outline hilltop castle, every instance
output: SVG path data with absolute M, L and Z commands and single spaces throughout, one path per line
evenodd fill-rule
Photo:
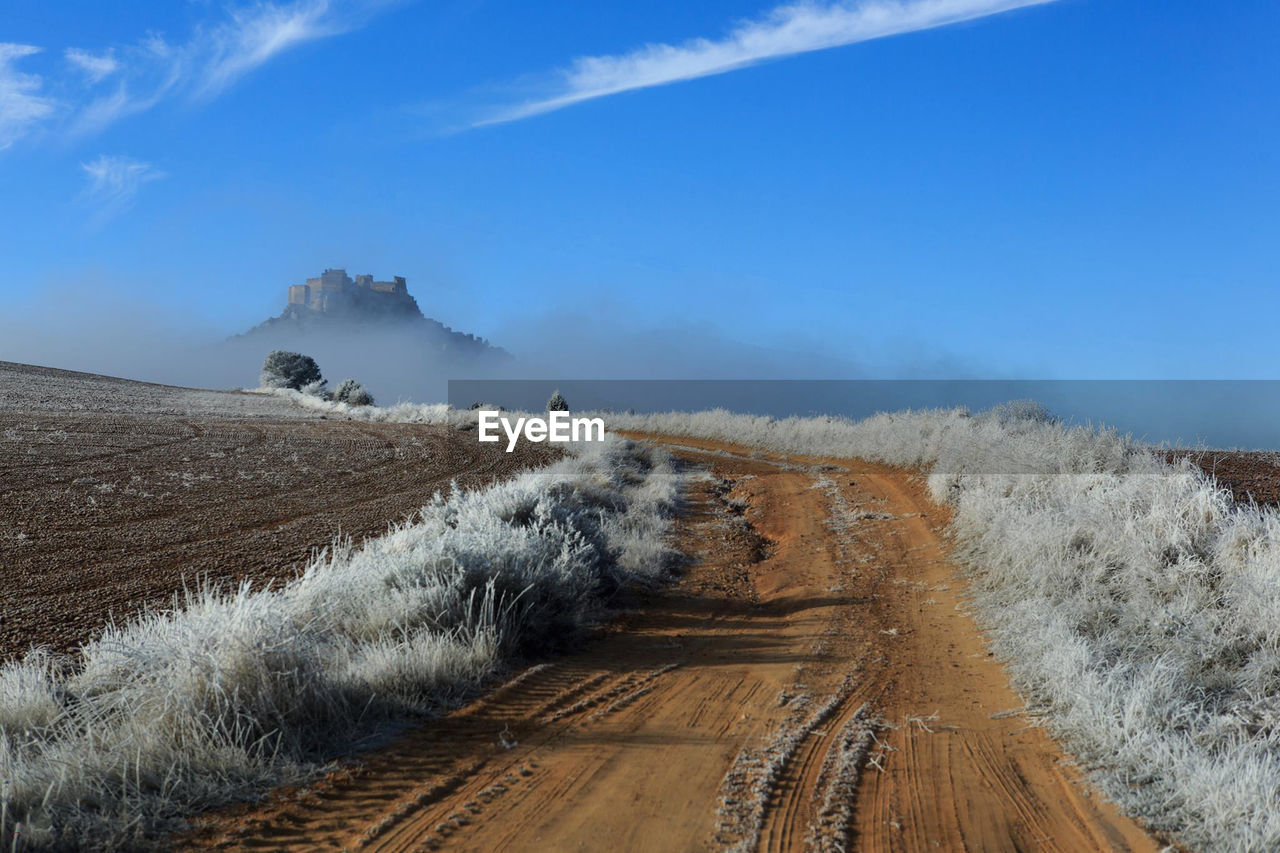
M 306 283 L 288 287 L 286 308 L 279 316 L 270 318 L 234 339 L 269 340 L 271 346 L 309 351 L 332 335 L 364 335 L 390 351 L 413 351 L 434 352 L 472 361 L 477 358 L 494 362 L 511 358 L 507 352 L 474 335 L 456 331 L 440 322 L 424 315 L 415 299 L 408 291 L 405 277 L 396 276 L 390 281 L 375 281 L 372 275 L 349 276 L 345 269 L 326 269 L 321 276 L 306 279 Z
M 401 315 L 420 318 L 421 314 L 415 299 L 408 293 L 405 277 L 396 276 L 390 281 L 374 281 L 373 275 L 357 275 L 353 281 L 344 269 L 326 269 L 321 276 L 307 279 L 306 284 L 289 286 L 287 314 L 300 314 L 305 311 L 356 318 L 371 316 L 388 316 Z

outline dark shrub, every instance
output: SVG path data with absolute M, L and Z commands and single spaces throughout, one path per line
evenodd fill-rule
M 277 350 L 269 353 L 264 362 L 260 381 L 263 387 L 284 388 L 302 390 L 307 386 L 315 387 L 324 382 L 320 369 L 314 359 L 300 353 Z

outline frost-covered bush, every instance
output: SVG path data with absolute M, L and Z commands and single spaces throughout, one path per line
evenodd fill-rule
M 276 350 L 269 353 L 264 361 L 260 381 L 264 388 L 282 388 L 301 390 L 316 383 L 323 383 L 323 378 L 319 367 L 313 358 L 299 353 L 280 350 Z
M 326 401 L 332 400 L 332 395 L 328 389 L 326 380 L 320 380 L 308 383 L 299 389 L 302 394 Z
M 345 403 L 351 406 L 374 406 L 374 397 L 361 384 L 352 379 L 347 379 L 338 384 L 332 395 L 332 401 Z
M 388 423 L 438 424 L 456 426 L 475 422 L 476 416 L 470 411 L 453 409 L 448 403 L 400 403 L 390 406 L 373 405 L 352 407 L 342 403 L 305 394 L 300 391 L 280 388 L 245 389 L 250 393 L 268 394 L 288 400 L 305 409 L 329 415 L 340 415 L 355 420 Z
M 569 407 L 565 399 L 557 389 L 549 399 L 546 405 L 547 411 L 569 411 Z
M 1004 423 L 1023 421 L 1046 423 L 1058 420 L 1047 407 L 1038 401 L 1029 399 L 1021 399 L 1002 403 L 992 407 L 986 414 Z
M 620 439 L 584 445 L 557 463 L 482 490 L 437 496 L 416 518 L 357 548 L 345 541 L 312 561 L 299 579 L 275 589 L 199 590 L 188 594 L 170 611 L 157 611 L 108 630 L 72 660 L 35 653 L 0 670 L 0 850 L 16 846 L 14 831 L 21 823 L 22 846 L 91 849 L 132 846 L 178 824 L 182 815 L 308 777 L 337 752 L 358 746 L 395 719 L 455 704 L 520 656 L 570 645 L 607 612 L 612 591 L 630 583 L 651 584 L 663 577 L 672 556 L 662 539 L 678 498 L 679 480 L 662 454 Z

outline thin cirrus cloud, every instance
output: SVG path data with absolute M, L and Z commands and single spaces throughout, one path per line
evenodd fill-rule
M 39 75 L 23 73 L 14 67 L 19 60 L 39 53 L 41 49 L 35 46 L 0 42 L 0 150 L 7 148 L 36 124 L 53 114 L 56 102 L 42 94 L 43 80 Z
M 285 3 L 260 3 L 228 10 L 227 18 L 219 23 L 200 25 L 186 42 L 173 44 L 158 35 L 150 35 L 128 50 L 128 63 L 120 81 L 113 91 L 93 99 L 80 109 L 71 126 L 76 132 L 91 132 L 127 116 L 143 112 L 171 97 L 182 96 L 194 101 L 206 101 L 221 94 L 245 76 L 286 51 L 312 41 L 342 34 L 358 27 L 388 3 L 384 0 L 296 0 Z
M 67 47 L 63 52 L 67 77 L 47 81 L 39 75 L 19 71 L 15 64 L 41 51 L 40 47 L 0 43 L 0 150 L 40 128 L 75 136 L 95 132 L 123 118 L 146 111 L 167 99 L 182 98 L 196 102 L 215 98 L 251 72 L 285 52 L 305 43 L 341 34 L 362 26 L 369 18 L 400 0 L 260 0 L 229 8 L 223 18 L 198 24 L 184 41 L 171 42 L 158 34 L 149 34 L 134 43 L 98 49 Z M 56 101 L 47 92 L 46 81 L 60 94 Z
M 188 46 L 185 50 L 196 69 L 193 92 L 198 97 L 209 97 L 220 93 L 242 77 L 284 51 L 307 42 L 343 33 L 355 25 L 356 21 L 343 15 L 342 11 L 326 0 L 280 5 L 255 6 L 251 10 L 231 12 L 231 21 L 204 34 L 204 38 Z
M 165 173 L 155 168 L 152 164 L 119 155 L 101 155 L 93 161 L 80 164 L 88 183 L 82 195 L 82 200 L 94 209 L 93 223 L 99 225 L 127 210 L 132 206 L 139 191 L 145 184 L 167 177 Z
M 474 123 L 473 127 L 505 123 L 555 111 L 582 102 L 634 90 L 677 83 L 745 68 L 765 61 L 963 22 L 1025 7 L 1049 3 L 1055 0 L 866 0 L 862 2 L 801 2 L 777 6 L 761 18 L 740 23 L 721 39 L 696 38 L 679 44 L 650 44 L 624 54 L 580 57 L 554 75 L 550 93 L 542 97 L 499 109 Z
M 86 50 L 75 48 L 69 48 L 64 51 L 64 57 L 69 64 L 80 72 L 92 83 L 97 83 L 110 76 L 120 69 L 120 63 L 114 58 L 114 51 L 110 50 L 97 54 Z

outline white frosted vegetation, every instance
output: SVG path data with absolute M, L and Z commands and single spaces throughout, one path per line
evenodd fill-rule
M 777 419 L 717 413 L 608 416 L 609 427 L 734 441 L 785 453 L 865 458 L 896 465 L 926 465 L 933 496 L 952 505 L 954 549 L 971 574 L 974 604 L 995 648 L 1028 698 L 1047 707 L 1049 726 L 1093 772 L 1096 782 L 1127 811 L 1194 848 L 1209 850 L 1272 850 L 1280 848 L 1280 516 L 1270 509 L 1240 505 L 1189 462 L 1173 466 L 1146 448 L 1114 434 L 1061 426 L 1030 411 L 1007 410 L 997 415 L 972 416 L 962 411 L 929 411 L 879 415 L 857 422 L 835 418 Z
M 612 594 L 626 584 L 656 582 L 670 562 L 662 537 L 677 500 L 678 481 L 664 456 L 618 439 L 580 447 L 558 463 L 479 491 L 439 496 L 415 519 L 357 548 L 343 542 L 314 559 L 299 579 L 274 589 L 197 590 L 166 610 L 109 629 L 72 660 L 36 653 L 0 669 L 0 836 L 7 850 L 17 829 L 26 844 L 79 849 L 139 844 L 190 812 L 310 775 L 327 759 L 377 737 L 408 715 L 431 712 L 458 701 L 513 660 L 568 645 L 604 614 Z
M 337 415 L 359 420 L 386 422 L 459 425 L 475 422 L 475 414 L 469 411 L 453 409 L 446 403 L 400 403 L 390 406 L 354 405 L 341 401 L 327 400 L 320 396 L 290 389 L 265 387 L 245 390 L 251 393 L 279 397 L 290 401 L 302 408 L 328 415 Z
M 676 499 L 676 481 L 665 464 L 636 448 L 612 442 L 587 447 L 557 465 L 484 491 L 438 499 L 417 520 L 355 550 L 342 546 L 314 562 L 302 579 L 279 589 L 194 594 L 177 610 L 107 632 L 75 666 L 39 653 L 0 671 L 0 823 L 9 831 L 22 820 L 24 838 L 64 845 L 137 838 L 180 814 L 311 772 L 319 761 L 378 732 L 378 723 L 453 702 L 511 658 L 552 647 L 598 618 L 617 585 L 656 577 L 670 557 L 660 535 Z M 932 495 L 953 507 L 954 550 L 971 574 L 974 606 L 1018 684 L 1113 800 L 1191 847 L 1212 850 L 1280 849 L 1280 516 L 1270 510 L 1240 505 L 1191 464 L 1170 465 L 1148 449 L 1113 433 L 1063 427 L 1027 407 L 979 417 L 957 410 L 883 414 L 859 421 L 825 417 L 777 419 L 714 412 L 605 416 L 609 427 L 726 440 L 786 453 L 861 458 L 928 469 Z M 475 415 L 440 406 L 350 407 L 292 392 L 274 392 L 321 412 L 370 420 L 466 425 Z

